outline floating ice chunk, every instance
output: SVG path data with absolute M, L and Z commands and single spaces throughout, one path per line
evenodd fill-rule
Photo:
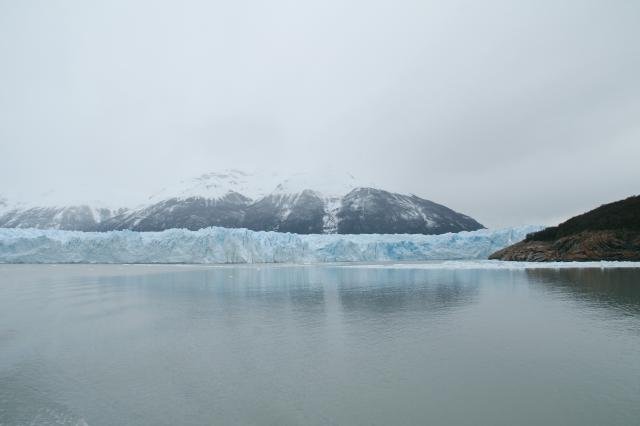
M 470 260 L 455 260 L 431 261 L 416 263 L 393 263 L 347 264 L 341 266 L 349 268 L 376 269 L 416 269 L 439 270 L 513 270 L 536 269 L 571 269 L 575 268 L 586 269 L 634 268 L 640 268 L 640 262 L 632 261 L 588 261 L 554 262 L 532 262 L 489 260 L 468 259 Z

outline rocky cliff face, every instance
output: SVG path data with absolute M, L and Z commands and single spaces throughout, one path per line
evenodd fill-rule
M 513 261 L 596 261 L 600 260 L 621 261 L 640 261 L 640 195 L 616 202 L 604 205 L 587 213 L 572 218 L 556 227 L 551 227 L 529 235 L 523 241 L 491 254 L 490 259 Z
M 525 240 L 492 254 L 489 259 L 513 261 L 595 261 L 601 260 L 614 261 L 640 261 L 640 232 L 634 231 L 620 231 L 604 230 L 602 231 L 584 231 L 577 234 L 550 241 Z

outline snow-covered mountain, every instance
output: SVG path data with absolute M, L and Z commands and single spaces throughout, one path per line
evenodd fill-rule
M 87 204 L 60 206 L 11 205 L 9 201 L 0 206 L 0 227 L 55 229 L 90 231 L 132 230 L 137 231 L 160 231 L 173 228 L 200 229 L 211 226 L 231 228 L 245 228 L 258 231 L 276 231 L 303 234 L 337 233 L 344 234 L 381 233 L 443 234 L 447 232 L 470 231 L 484 228 L 477 221 L 437 203 L 412 195 L 394 193 L 357 181 L 350 173 L 318 177 L 307 174 L 300 174 L 284 177 L 276 173 L 264 174 L 249 174 L 236 170 L 230 170 L 220 173 L 208 173 L 163 189 L 155 193 L 136 208 L 97 208 Z
M 76 205 L 72 206 L 57 206 L 31 207 L 22 209 L 18 208 L 10 208 L 0 213 L 0 227 L 11 228 L 25 228 L 58 229 L 89 231 L 98 229 L 99 224 L 124 210 L 118 210 L 114 211 L 107 208 L 98 208 L 87 205 Z
M 272 192 L 277 185 L 282 183 L 284 178 L 277 173 L 246 173 L 239 170 L 231 169 L 221 172 L 212 172 L 203 174 L 194 178 L 183 180 L 174 185 L 166 187 L 150 196 L 148 201 L 152 203 L 174 198 L 182 200 L 191 198 L 220 199 L 230 193 L 237 193 L 251 199 L 258 199 Z
M 8 197 L 0 197 L 0 227 L 9 228 L 27 228 L 56 229 L 90 231 L 97 230 L 100 223 L 116 215 L 124 213 L 127 209 L 110 207 L 98 202 L 87 203 L 79 202 L 72 202 L 66 203 L 55 201 L 50 197 L 50 192 L 37 197 L 37 202 L 26 202 L 22 200 L 14 202 Z

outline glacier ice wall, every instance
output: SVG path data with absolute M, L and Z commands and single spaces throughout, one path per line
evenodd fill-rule
M 386 234 L 348 235 L 303 235 L 213 227 L 194 231 L 175 229 L 158 232 L 139 232 L 129 231 L 91 232 L 6 228 L 0 228 L 0 263 L 208 263 L 212 264 L 231 263 L 297 263 L 407 261 L 468 259 L 486 259 L 491 253 L 523 239 L 528 233 L 540 230 L 539 226 L 524 227 L 433 235 Z

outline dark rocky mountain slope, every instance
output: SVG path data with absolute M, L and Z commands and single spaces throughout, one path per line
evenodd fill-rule
M 343 234 L 378 233 L 397 233 L 440 234 L 450 232 L 458 232 L 464 230 L 476 230 L 484 227 L 473 219 L 434 202 L 412 195 L 405 195 L 372 188 L 357 188 L 349 193 L 343 198 L 341 207 L 337 213 L 338 223 L 338 233 Z
M 184 228 L 195 230 L 210 226 L 217 226 L 265 231 L 289 232 L 302 234 L 323 233 L 357 234 L 368 233 L 405 233 L 436 234 L 482 229 L 482 225 L 473 219 L 441 205 L 415 196 L 398 194 L 372 188 L 356 188 L 341 198 L 328 198 L 317 192 L 309 189 L 296 193 L 272 193 L 254 202 L 240 194 L 230 193 L 217 200 L 194 197 L 184 199 L 174 198 L 163 200 L 146 207 L 111 217 L 99 224 L 98 229 L 103 231 L 128 229 L 138 231 L 157 231 L 173 228 Z

